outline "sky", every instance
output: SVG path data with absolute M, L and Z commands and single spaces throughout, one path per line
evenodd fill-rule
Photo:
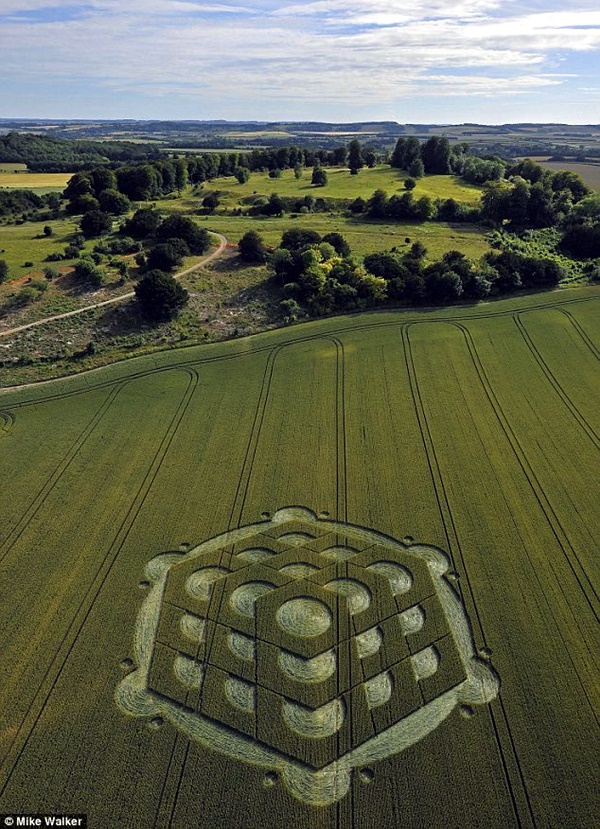
M 556 122 L 578 124 L 600 123 L 600 12 L 597 0 L 293 0 L 70 0 L 0 0 L 0 49 L 3 80 L 0 86 L 0 118 L 140 119 L 294 121 L 310 120 L 336 122 L 390 120 L 402 123 L 465 123 Z

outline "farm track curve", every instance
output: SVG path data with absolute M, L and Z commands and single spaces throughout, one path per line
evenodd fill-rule
M 281 343 L 264 345 L 231 354 L 224 354 L 202 358 L 195 356 L 189 360 L 181 359 L 171 365 L 158 366 L 127 374 L 127 379 L 134 379 L 157 372 L 168 371 L 174 367 L 195 366 L 238 359 L 250 353 L 256 354 L 269 351 L 277 345 L 282 346 L 314 340 L 343 333 L 394 327 L 398 325 L 398 320 L 377 321 L 373 320 L 361 325 L 342 325 L 330 331 L 320 332 L 290 338 Z M 14 386 L 0 387 L 0 399 L 4 395 L 21 390 L 33 388 L 48 387 L 79 377 L 84 381 L 85 387 L 36 398 L 35 401 L 26 401 L 15 404 L 10 408 L 18 408 L 86 392 L 92 389 L 114 384 L 119 378 L 112 378 L 95 383 L 89 381 L 112 367 L 125 364 L 128 360 L 151 359 L 165 350 L 155 352 L 142 358 L 127 358 L 83 372 L 52 379 L 31 382 Z M 500 311 L 470 315 L 464 314 L 444 316 L 443 318 L 411 319 L 406 320 L 401 324 L 415 324 L 477 320 L 507 316 L 514 313 L 512 309 L 505 309 Z M 529 306 L 527 310 L 537 310 L 557 308 L 562 310 L 562 306 L 594 301 L 596 297 L 588 296 Z M 169 353 L 183 352 L 189 349 L 197 350 L 201 347 L 197 344 L 169 351 Z M 406 309 L 399 309 L 406 313 L 411 313 Z M 252 337 L 261 337 L 261 333 Z M 433 311 L 440 309 L 429 309 Z
M 570 397 L 552 371 L 550 367 L 533 341 L 529 333 L 525 324 L 521 318 L 524 312 L 512 315 L 518 329 L 530 352 L 556 393 L 569 411 L 578 424 L 586 434 L 596 449 L 600 448 L 600 440 L 598 435 L 574 402 Z
M 4 337 L 16 334 L 34 327 L 41 326 L 48 323 L 74 316 L 103 307 L 118 303 L 131 298 L 135 297 L 135 291 L 131 291 L 116 297 L 86 306 L 70 311 L 48 317 L 19 326 L 4 330 L 0 330 L 0 337 Z M 174 278 L 178 279 L 203 267 L 220 256 L 227 246 L 227 239 L 222 234 L 212 233 L 219 238 L 219 244 L 216 250 L 210 253 L 199 262 L 175 274 Z

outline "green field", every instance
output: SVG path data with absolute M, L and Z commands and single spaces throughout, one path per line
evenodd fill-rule
M 311 184 L 312 169 L 304 169 L 301 179 L 295 179 L 293 170 L 284 170 L 279 178 L 271 178 L 265 173 L 253 173 L 245 184 L 240 184 L 232 177 L 217 178 L 205 184 L 203 190 L 218 190 L 231 201 L 235 202 L 255 194 L 269 195 L 275 193 L 285 196 L 302 198 L 308 194 L 318 198 L 333 198 L 354 199 L 360 196 L 366 199 L 377 189 L 383 189 L 390 195 L 405 192 L 403 181 L 409 177 L 407 173 L 393 169 L 385 164 L 372 169 L 364 168 L 356 175 L 351 174 L 348 168 L 326 168 L 328 183 L 323 187 L 316 187 Z M 459 201 L 476 205 L 479 201 L 481 188 L 474 185 L 465 184 L 456 176 L 429 175 L 419 179 L 413 192 L 414 197 L 428 196 L 432 198 L 453 198 Z
M 382 829 L 479 827 L 596 827 L 598 766 L 593 744 L 597 709 L 598 454 L 597 289 L 583 288 L 446 310 L 368 313 L 313 322 L 228 343 L 157 353 L 56 382 L 0 393 L 0 468 L 6 496 L 0 501 L 0 550 L 3 601 L 0 606 L 0 812 L 88 813 L 90 827 L 292 827 Z M 355 769 L 349 792 L 332 805 L 309 806 L 270 765 L 243 761 L 185 730 L 187 718 L 125 713 L 114 695 L 139 669 L 151 629 L 143 626 L 134 634 L 138 612 L 156 606 L 156 563 L 145 566 L 161 552 L 174 551 L 168 562 L 187 561 L 185 552 L 206 539 L 267 518 L 284 507 L 306 507 L 319 516 L 441 548 L 449 554 L 458 592 L 471 624 L 475 648 L 500 676 L 500 693 L 489 704 L 457 707 L 433 731 L 401 752 Z M 181 631 L 174 627 L 152 656 L 152 687 L 189 708 L 195 647 L 187 658 Z M 269 694 L 260 691 L 257 739 L 298 755 L 298 738 L 283 738 Z M 232 733 L 254 734 L 247 713 L 254 672 L 233 683 Z M 212 669 L 203 692 L 212 717 L 223 717 L 218 673 Z M 159 623 L 168 627 L 181 611 L 177 583 L 169 583 Z M 401 689 L 396 718 L 414 690 L 398 668 L 394 681 Z M 372 723 L 357 719 L 352 728 L 388 729 L 375 706 Z M 212 567 L 234 560 L 242 548 L 233 541 Z M 429 629 L 443 623 L 427 599 Z M 349 746 L 341 741 L 321 743 L 342 756 Z M 317 562 L 325 544 L 315 545 L 308 558 Z M 282 543 L 271 538 L 260 543 L 277 552 Z M 299 731 L 313 727 L 297 712 Z M 188 634 L 201 619 L 187 615 Z M 327 545 L 351 543 L 342 535 Z
M 79 223 L 72 219 L 62 219 L 45 222 L 29 222 L 18 225 L 0 225 L 0 257 L 8 263 L 10 280 L 27 274 L 39 272 L 49 265 L 55 267 L 72 264 L 74 260 L 68 260 L 56 262 L 46 262 L 46 257 L 52 253 L 62 253 L 66 245 L 70 242 L 73 235 L 80 232 Z M 47 223 L 53 229 L 53 235 L 49 237 L 44 236 L 43 229 Z M 86 246 L 91 249 L 92 243 Z M 33 263 L 25 266 L 26 262 Z

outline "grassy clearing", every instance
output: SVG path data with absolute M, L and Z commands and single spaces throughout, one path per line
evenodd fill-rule
M 0 805 L 3 811 L 85 812 L 101 827 L 248 825 L 340 826 L 394 829 L 400 813 L 409 826 L 511 829 L 525 825 L 595 827 L 597 770 L 580 756 L 591 756 L 597 695 L 592 583 L 597 579 L 597 482 L 593 436 L 600 428 L 592 352 L 599 291 L 589 288 L 505 300 L 470 308 L 371 313 L 314 322 L 230 343 L 158 353 L 54 384 L 1 394 L 0 409 L 13 413 L 1 435 L 0 471 L 12 494 L 0 502 L 0 558 L 5 600 L 0 607 L 4 680 L 0 684 Z M 387 761 L 372 764 L 372 777 L 355 777 L 352 794 L 333 807 L 310 807 L 291 797 L 282 779 L 264 777 L 267 770 L 246 765 L 181 738 L 173 725 L 125 716 L 113 701 L 116 684 L 135 666 L 134 623 L 144 597 L 144 565 L 158 553 L 193 544 L 291 504 L 304 505 L 337 519 L 437 545 L 449 552 L 478 648 L 488 647 L 502 683 L 501 697 L 468 719 L 456 710 L 425 739 Z
M 423 223 L 388 223 L 360 220 L 333 215 L 316 213 L 298 216 L 292 220 L 288 217 L 276 218 L 218 215 L 197 219 L 201 224 L 224 235 L 233 243 L 237 244 L 242 235 L 249 230 L 256 230 L 261 234 L 268 246 L 275 247 L 280 243 L 282 233 L 291 226 L 313 229 L 323 235 L 336 231 L 345 235 L 355 255 L 362 256 L 375 251 L 387 250 L 393 247 L 407 248 L 416 240 L 424 243 L 432 260 L 437 259 L 449 250 L 458 249 L 474 259 L 478 259 L 491 248 L 486 239 L 487 231 L 478 227 L 437 222 Z
M 62 253 L 73 235 L 79 232 L 79 224 L 74 219 L 52 220 L 45 222 L 28 222 L 21 225 L 0 225 L 0 257 L 6 261 L 9 267 L 9 279 L 17 279 L 27 274 L 39 272 L 48 264 L 54 267 L 71 265 L 74 260 L 67 260 L 59 262 L 45 262 L 46 257 L 52 253 Z M 53 232 L 52 236 L 46 237 L 43 232 L 43 228 L 47 224 L 52 228 Z M 87 246 L 91 249 L 92 245 L 88 242 Z M 26 261 L 33 264 L 25 265 Z
M 218 178 L 204 185 L 203 190 L 220 190 L 228 200 L 235 203 L 254 194 L 269 195 L 273 193 L 285 196 L 302 198 L 308 194 L 315 197 L 353 199 L 361 196 L 366 199 L 377 189 L 382 189 L 391 194 L 405 191 L 403 184 L 408 174 L 395 170 L 386 164 L 372 169 L 364 168 L 356 175 L 352 175 L 347 168 L 326 168 L 329 183 L 323 187 L 314 187 L 311 183 L 312 169 L 304 169 L 300 179 L 296 179 L 292 170 L 284 170 L 279 178 L 271 179 L 267 173 L 253 173 L 245 184 L 240 184 L 232 177 Z M 431 175 L 418 180 L 413 193 L 416 199 L 425 195 L 434 198 L 451 198 L 474 205 L 479 202 L 481 188 L 463 183 L 456 177 Z

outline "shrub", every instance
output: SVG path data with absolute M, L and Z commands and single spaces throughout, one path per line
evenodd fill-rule
M 174 318 L 190 299 L 188 293 L 171 275 L 159 270 L 152 270 L 142 278 L 135 288 L 135 294 L 143 314 L 149 319 L 157 321 L 166 321 Z

